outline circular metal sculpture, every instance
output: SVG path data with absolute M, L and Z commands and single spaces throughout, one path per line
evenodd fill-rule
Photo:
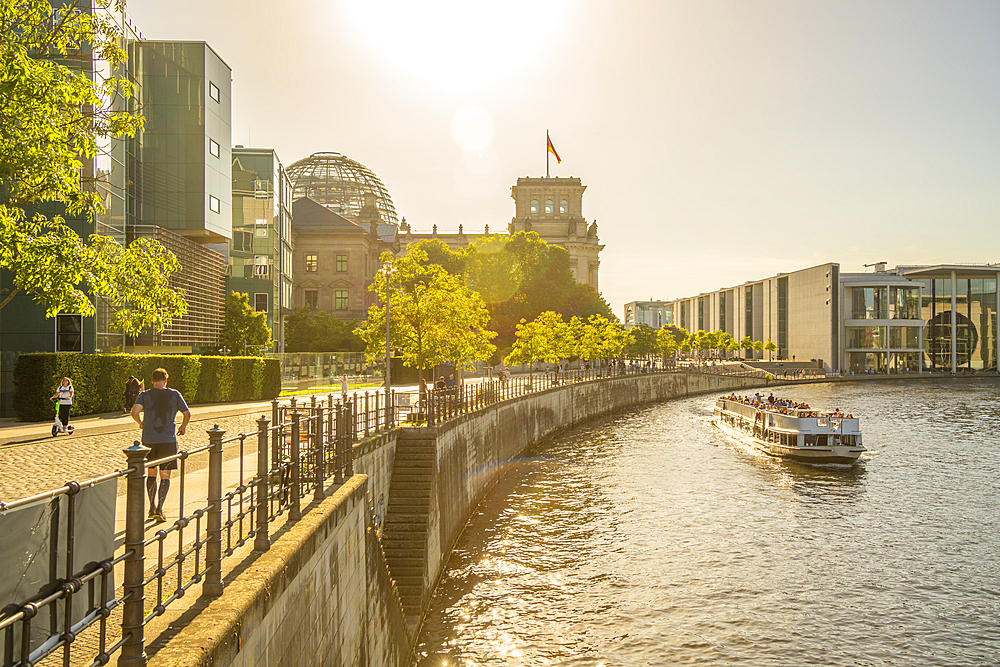
M 927 355 L 933 367 L 938 368 L 950 368 L 952 347 L 951 332 L 951 321 L 952 311 L 944 311 L 931 318 L 927 323 L 924 334 L 924 342 Z M 978 346 L 979 340 L 979 333 L 974 323 L 967 317 L 960 313 L 955 313 L 956 341 L 956 363 L 958 367 L 967 366 Z
M 383 221 L 389 223 L 398 223 L 397 214 L 388 191 L 380 179 L 364 165 L 337 152 L 319 152 L 295 162 L 286 170 L 292 181 L 294 198 L 308 196 L 334 211 L 355 216 L 359 214 L 364 203 L 364 195 L 369 192 L 375 195 L 376 206 Z

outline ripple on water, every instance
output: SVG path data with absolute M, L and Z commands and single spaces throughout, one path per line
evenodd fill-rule
M 555 438 L 526 464 L 517 466 L 484 500 L 457 543 L 421 631 L 418 665 L 784 665 L 997 665 L 1000 646 L 999 483 L 995 473 L 1000 463 L 1000 419 L 994 409 L 1000 393 L 997 383 L 931 381 L 917 386 L 907 383 L 814 385 L 796 388 L 796 398 L 823 407 L 839 407 L 860 416 L 869 453 L 862 464 L 850 469 L 791 465 L 759 455 L 711 427 L 712 397 L 675 401 L 593 422 Z

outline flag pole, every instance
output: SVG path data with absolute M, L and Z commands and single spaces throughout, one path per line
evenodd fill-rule
M 549 138 L 549 132 L 547 129 L 546 134 L 547 139 L 546 150 L 546 178 L 550 178 L 549 171 L 549 152 L 548 147 L 550 139 Z

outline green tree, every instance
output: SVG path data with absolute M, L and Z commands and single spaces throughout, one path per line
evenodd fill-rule
M 463 279 L 470 288 L 480 293 L 490 312 L 490 328 L 498 333 L 497 343 L 502 347 L 510 346 L 515 339 L 517 326 L 521 320 L 531 321 L 545 311 L 557 311 L 564 319 L 577 316 L 585 319 L 597 314 L 611 321 L 617 321 L 608 304 L 593 287 L 576 282 L 570 269 L 569 254 L 564 248 L 548 244 L 534 232 L 518 232 L 510 236 L 492 235 L 474 242 L 466 251 Z
M 657 331 L 648 325 L 644 323 L 632 328 L 629 332 L 631 336 L 631 342 L 627 345 L 626 350 L 627 354 L 633 358 L 645 358 L 654 354 L 657 346 Z
M 383 359 L 385 354 L 386 296 L 388 287 L 391 344 L 401 350 L 404 365 L 417 368 L 421 381 L 425 369 L 447 362 L 454 362 L 458 365 L 490 358 L 496 349 L 490 342 L 497 334 L 486 328 L 490 315 L 480 296 L 464 285 L 460 277 L 451 275 L 440 265 L 429 263 L 427 253 L 419 248 L 412 248 L 407 254 L 395 261 L 395 269 L 387 283 L 385 273 L 378 273 L 369 289 L 379 295 L 379 302 L 369 309 L 366 322 L 355 331 L 366 343 L 366 355 L 370 362 Z M 391 260 L 391 253 L 383 253 L 382 261 Z
M 260 348 L 261 353 L 271 346 L 271 330 L 266 324 L 266 312 L 255 312 L 249 303 L 249 297 L 247 293 L 230 292 L 227 296 L 225 306 L 225 320 L 220 339 L 221 346 L 226 349 L 229 355 L 236 356 L 241 356 L 253 351 L 249 348 Z
M 285 351 L 290 352 L 337 352 L 344 351 L 359 352 L 365 350 L 365 342 L 355 332 L 358 325 L 356 320 L 340 320 L 327 311 L 310 312 L 307 308 L 298 308 L 285 318 Z
M 657 343 L 658 349 L 664 357 L 673 357 L 681 348 L 685 340 L 687 340 L 689 333 L 683 328 L 676 325 L 666 325 L 657 332 Z
M 764 343 L 763 349 L 769 351 L 769 360 L 773 360 L 773 352 L 777 350 L 776 344 L 768 337 L 765 344 Z
M 740 341 L 739 345 L 741 349 L 747 351 L 746 358 L 750 358 L 749 352 L 754 349 L 754 342 L 750 336 L 744 336 Z
M 762 352 L 763 348 L 763 342 L 759 340 L 753 342 L 753 350 L 758 353 Z M 762 355 L 755 355 L 755 358 L 762 358 Z
M 13 273 L 13 289 L 0 297 L 0 309 L 21 291 L 46 308 L 49 318 L 63 311 L 94 315 L 93 297 L 103 298 L 117 309 L 111 325 L 135 336 L 148 326 L 161 330 L 187 309 L 182 297 L 168 287 L 168 277 L 179 268 L 174 255 L 153 241 L 137 242 L 124 249 L 113 239 L 93 234 L 86 244 L 60 214 L 49 217 L 54 210 L 69 216 L 93 220 L 94 213 L 102 211 L 101 197 L 91 183 L 82 178 L 84 160 L 93 159 L 107 139 L 133 138 L 144 122 L 141 116 L 120 110 L 133 93 L 131 83 L 121 74 L 126 57 L 118 27 L 100 12 L 82 11 L 74 1 L 55 7 L 43 0 L 1 0 L 0 11 L 0 184 L 0 267 Z M 91 58 L 108 62 L 109 75 L 92 74 Z M 111 0 L 96 0 L 96 4 L 106 8 Z M 119 0 L 116 9 L 125 7 Z
M 516 338 L 512 347 L 512 351 L 505 361 L 509 364 L 531 364 L 538 361 L 554 363 L 574 355 L 576 346 L 570 325 L 563 321 L 559 314 L 553 311 L 546 311 L 531 321 L 523 321 L 518 324 Z
M 600 315 L 592 315 L 585 320 L 578 317 L 573 317 L 570 322 L 571 335 L 574 342 L 574 355 L 586 361 L 601 359 L 605 360 L 615 358 L 621 355 L 625 349 L 630 339 L 630 335 L 619 322 L 609 320 Z

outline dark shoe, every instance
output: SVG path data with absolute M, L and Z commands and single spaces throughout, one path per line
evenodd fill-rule
M 158 510 L 155 515 L 154 518 L 157 524 L 158 523 L 162 523 L 166 522 L 166 518 L 162 512 Z
M 156 518 L 157 514 L 155 506 L 150 506 L 147 516 L 149 517 L 147 518 Z

